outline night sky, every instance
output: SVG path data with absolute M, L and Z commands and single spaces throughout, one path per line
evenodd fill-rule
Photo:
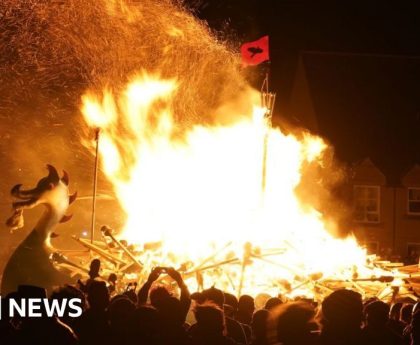
M 299 58 L 304 52 L 311 51 L 326 53 L 324 59 L 321 53 L 315 58 L 319 63 L 315 66 L 313 58 L 308 64 L 313 66 L 308 77 L 314 102 L 319 103 L 318 114 L 318 133 L 324 136 L 335 146 L 338 158 L 352 163 L 369 156 L 388 177 L 389 184 L 398 183 L 400 176 L 415 163 L 420 163 L 420 81 L 420 6 L 396 2 L 370 2 L 280 1 L 234 1 L 218 0 L 214 1 L 190 1 L 199 17 L 205 20 L 221 36 L 233 37 L 239 41 L 253 40 L 265 34 L 270 35 L 272 87 L 278 94 L 275 116 L 286 118 L 294 117 L 288 110 L 288 103 Z M 338 66 L 334 53 L 349 54 L 356 57 Z M 336 74 L 339 68 L 344 69 L 347 76 Z M 265 68 L 258 67 L 257 72 Z M 328 78 L 335 73 L 335 78 Z M 258 80 L 253 82 L 258 87 Z

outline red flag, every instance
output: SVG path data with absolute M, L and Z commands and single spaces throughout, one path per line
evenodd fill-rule
M 262 37 L 256 41 L 244 43 L 241 47 L 242 61 L 243 65 L 246 66 L 253 65 L 257 65 L 265 61 L 269 60 L 269 35 Z

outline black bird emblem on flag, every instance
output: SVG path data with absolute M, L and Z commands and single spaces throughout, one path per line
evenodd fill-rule
M 251 58 L 253 58 L 255 55 L 260 54 L 264 51 L 259 47 L 249 47 L 248 50 L 251 54 Z
M 259 39 L 255 41 L 245 43 L 241 45 L 242 65 L 247 66 L 257 65 L 261 63 L 270 59 L 269 54 L 269 36 L 264 36 Z

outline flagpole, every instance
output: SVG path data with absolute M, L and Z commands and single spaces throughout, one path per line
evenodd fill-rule
M 266 187 L 268 144 L 270 131 L 272 123 L 271 122 L 274 106 L 276 94 L 269 91 L 270 75 L 270 65 L 269 42 L 269 36 L 266 35 L 255 41 L 243 43 L 240 48 L 242 59 L 242 67 L 251 66 L 255 66 L 267 61 L 264 80 L 262 84 L 260 95 L 261 95 L 261 107 L 265 110 L 263 119 L 264 123 L 264 129 L 265 131 L 263 139 L 262 166 L 261 182 L 262 200 L 264 201 Z
M 263 109 L 265 109 L 264 117 L 265 127 L 265 131 L 263 141 L 263 147 L 262 170 L 262 184 L 261 188 L 263 200 L 265 195 L 266 187 L 267 173 L 268 143 L 270 131 L 272 124 L 272 116 L 275 102 L 276 94 L 269 91 L 270 66 L 268 61 L 267 69 L 265 73 L 265 77 L 261 89 L 261 105 Z
M 95 155 L 94 171 L 93 182 L 93 188 L 92 209 L 91 223 L 90 236 L 90 241 L 92 244 L 94 240 L 95 226 L 96 210 L 97 188 L 98 173 L 99 153 L 99 144 L 100 132 L 100 128 L 95 129 L 95 144 L 96 142 Z

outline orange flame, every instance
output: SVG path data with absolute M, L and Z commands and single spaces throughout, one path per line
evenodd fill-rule
M 216 278 L 218 287 L 242 293 L 277 292 L 282 289 L 291 294 L 310 293 L 306 286 L 291 291 L 281 286 L 284 279 L 296 286 L 309 277 L 351 279 L 356 268 L 362 273 L 366 263 L 366 253 L 353 238 L 337 239 L 329 235 L 321 213 L 313 208 L 304 207 L 294 192 L 301 179 L 301 171 L 305 164 L 320 164 L 327 145 L 321 138 L 306 134 L 302 140 L 267 126 L 263 109 L 255 107 L 254 113 L 242 118 L 232 125 L 216 126 L 193 126 L 181 138 L 171 112 L 171 98 L 177 90 L 177 80 L 166 80 L 144 73 L 132 81 L 119 96 L 105 90 L 102 96 L 88 95 L 83 97 L 82 111 L 87 125 L 102 128 L 100 151 L 103 171 L 115 189 L 115 193 L 128 218 L 120 237 L 141 247 L 150 242 L 161 242 L 161 248 L 154 250 L 145 250 L 141 260 L 148 266 L 178 266 L 185 263 L 191 273 L 204 266 L 218 266 L 204 271 L 204 286 L 210 286 Z M 264 140 L 267 134 L 266 185 L 264 194 L 261 189 Z M 195 285 L 194 274 L 188 284 Z M 229 259 L 229 264 L 217 265 Z

